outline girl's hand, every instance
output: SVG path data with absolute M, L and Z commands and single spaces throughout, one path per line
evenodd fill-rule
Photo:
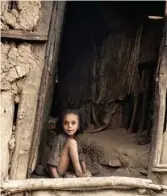
M 49 166 L 49 170 L 53 178 L 59 178 L 60 177 L 57 171 L 57 168 L 55 167 Z
M 82 164 L 81 165 L 83 173 L 86 173 L 87 171 L 85 161 L 84 161 L 80 163 Z
M 56 178 L 60 178 L 59 174 L 58 173 L 54 173 L 53 177 Z
M 83 173 L 83 177 L 92 177 L 92 175 L 90 171 L 89 170 L 85 170 L 87 171 Z

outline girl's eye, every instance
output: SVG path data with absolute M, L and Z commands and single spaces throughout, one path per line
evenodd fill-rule
M 72 125 L 76 124 L 76 122 L 74 121 L 72 121 Z
M 65 120 L 64 125 L 67 125 L 69 123 L 66 121 Z

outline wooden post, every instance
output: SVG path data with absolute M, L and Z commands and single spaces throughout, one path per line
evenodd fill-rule
M 167 2 L 166 0 L 165 9 L 165 30 L 166 28 L 165 35 L 166 40 L 165 47 L 164 62 L 163 73 L 162 73 L 164 76 L 164 86 L 166 86 L 165 93 L 164 91 L 165 96 L 164 94 L 165 102 L 165 109 L 164 107 L 166 114 L 165 112 L 166 117 L 165 115 L 165 120 L 167 120 Z M 161 183 L 167 185 L 167 122 L 163 124 L 166 126 L 166 130 L 164 126 L 163 132 L 164 130 L 163 135 L 163 139 L 162 150 L 161 163 L 166 165 L 166 172 L 161 175 Z
M 42 73 L 44 65 L 45 53 L 46 44 L 44 43 L 40 44 L 34 41 L 39 41 L 39 38 L 45 42 L 48 32 L 53 1 L 47 2 L 46 0 L 45 2 L 41 2 L 42 6 L 41 11 L 41 16 L 39 20 L 36 28 L 33 33 L 29 33 L 29 39 L 33 38 L 30 40 L 35 42 L 32 45 L 31 50 L 33 54 L 34 60 L 31 68 L 27 76 L 23 89 L 21 93 L 21 100 L 19 104 L 18 112 L 17 116 L 16 133 L 16 147 L 12 158 L 12 162 L 10 176 L 11 179 L 24 179 L 27 177 L 28 163 L 30 154 L 31 146 L 33 139 L 33 134 L 35 121 L 37 104 L 38 100 L 38 96 L 40 85 Z M 41 33 L 46 37 L 40 37 Z M 21 35 L 18 30 L 17 32 L 20 37 Z M 14 36 L 11 31 L 10 36 Z M 37 35 L 37 37 L 32 37 L 32 35 Z M 13 39 L 18 39 L 18 37 L 13 37 Z M 24 36 L 20 38 L 22 39 L 25 38 Z
M 165 129 L 164 135 L 163 146 L 161 147 L 163 147 L 162 151 L 162 155 L 161 162 L 165 164 L 167 164 L 167 122 L 166 125 L 166 131 Z M 164 172 L 161 177 L 161 180 L 162 184 L 167 185 L 167 170 L 165 174 Z M 167 108 L 167 105 L 166 106 Z
M 0 130 L 1 128 L 0 135 L 0 145 L 1 143 L 0 150 L 0 160 L 1 164 L 0 173 L 0 181 L 1 181 L 8 177 L 9 157 L 9 152 L 8 143 L 11 138 L 12 132 L 13 123 L 14 113 L 14 100 L 11 92 L 3 91 L 0 94 L 1 97 L 0 98 L 1 102 L 0 107 Z
M 44 59 L 45 46 L 35 46 L 34 51 L 33 49 L 34 57 L 37 59 L 34 59 L 34 64 L 31 68 L 26 79 L 21 95 L 21 100 L 19 104 L 17 119 L 16 128 L 16 146 L 13 157 L 12 158 L 12 162 L 10 175 L 11 179 L 26 179 L 28 161 L 29 157 L 31 143 L 33 138 L 32 137 L 35 119 L 37 101 L 40 83 L 44 61 L 43 57 Z
M 46 53 L 45 64 L 42 75 L 42 79 L 39 92 L 39 97 L 36 116 L 34 131 L 34 133 L 29 162 L 29 168 L 28 177 L 30 177 L 31 173 L 34 169 L 37 162 L 38 157 L 40 161 L 40 155 L 42 154 L 45 143 L 44 141 L 46 134 L 47 127 L 46 127 L 51 107 L 52 100 L 53 96 L 53 86 L 55 83 L 56 69 L 56 64 L 58 57 L 60 38 L 62 27 L 64 15 L 65 7 L 65 2 L 59 1 L 53 3 L 53 9 L 51 21 L 49 33 L 47 46 Z M 39 151 L 39 147 L 40 145 L 40 149 Z
M 166 110 L 166 105 L 167 85 L 167 49 L 166 45 L 167 29 L 167 15 L 166 5 L 165 8 L 165 24 L 164 33 L 161 44 L 159 56 L 159 61 L 157 69 L 156 78 L 156 83 L 155 99 L 154 116 L 154 120 L 152 132 L 153 132 L 152 143 L 152 151 L 151 155 L 152 155 L 150 164 L 149 169 L 149 177 L 156 182 L 166 184 L 167 182 L 167 181 L 162 180 L 162 173 L 160 177 L 160 175 L 154 173 L 155 171 L 158 172 L 162 172 L 166 173 L 167 171 L 167 160 L 165 156 L 167 147 L 166 141 L 165 136 L 166 138 L 166 134 L 164 131 Z

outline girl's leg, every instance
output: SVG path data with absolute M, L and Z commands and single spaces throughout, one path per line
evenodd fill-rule
M 70 145 L 69 151 L 70 157 L 71 160 L 75 171 L 77 177 L 82 177 L 83 174 L 81 166 L 79 160 L 78 148 L 77 141 L 74 139 L 70 138 L 68 141 Z
M 58 169 L 58 173 L 61 175 L 63 175 L 67 170 L 69 166 L 70 160 L 70 158 L 74 167 L 75 172 L 78 177 L 82 176 L 82 170 L 79 160 L 78 150 L 77 141 L 75 139 L 69 138 L 64 147 L 62 154 L 60 163 L 57 169 Z
M 69 148 L 68 141 L 64 146 L 61 157 L 60 163 L 58 167 L 57 166 L 57 170 L 60 175 L 64 175 L 65 173 L 68 169 L 70 163 Z
M 69 154 L 69 150 L 68 143 L 66 143 L 64 147 L 61 155 L 61 159 L 59 165 L 57 167 L 49 165 L 49 170 L 52 176 L 52 177 L 57 178 L 63 175 L 64 175 L 67 170 L 69 166 L 70 159 Z

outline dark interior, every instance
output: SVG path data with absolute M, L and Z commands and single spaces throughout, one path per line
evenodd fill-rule
M 138 72 L 141 83 L 143 69 L 146 76 L 142 85 L 148 85 L 147 94 L 148 96 L 145 104 L 150 104 L 153 98 L 154 92 L 154 83 L 153 79 L 157 64 L 159 46 L 162 35 L 163 19 L 159 20 L 149 20 L 148 16 L 164 16 L 164 2 L 149 2 L 144 2 L 67 2 L 66 11 L 59 57 L 57 79 L 58 83 L 55 84 L 55 88 L 51 113 L 51 116 L 57 117 L 61 110 L 68 108 L 80 108 L 87 102 L 92 101 L 90 94 L 92 81 L 92 72 L 91 68 L 93 63 L 93 59 L 100 56 L 101 45 L 111 33 L 114 38 L 119 34 L 126 34 L 130 40 L 134 31 L 141 26 L 143 27 L 140 42 L 140 49 L 136 72 Z M 124 108 L 124 115 L 127 119 L 120 125 L 128 128 L 133 114 L 127 110 L 133 110 L 134 101 L 133 92 L 125 92 L 121 101 L 118 97 L 114 97 L 115 102 L 120 101 L 123 106 Z M 138 111 L 135 118 L 134 129 L 138 129 L 141 115 L 138 116 L 138 112 L 148 113 L 148 108 L 143 111 Z M 138 94 L 139 101 L 138 106 L 140 110 L 144 94 L 142 89 Z M 144 124 L 142 129 L 151 128 L 151 121 L 148 125 Z M 111 58 L 110 67 L 116 63 L 117 59 L 113 60 Z M 111 46 L 117 50 L 115 53 L 118 53 L 119 49 L 117 46 Z M 90 122 L 97 125 L 92 118 Z M 99 124 L 103 124 L 101 118 Z M 152 39 L 149 40 L 150 35 L 152 35 Z M 149 117 L 145 116 L 147 122 Z M 79 90 L 82 85 L 83 90 Z M 99 91 L 99 87 L 97 85 L 97 91 Z M 101 100 L 106 102 L 111 100 Z M 108 69 L 108 71 L 113 71 L 112 69 Z M 71 97 L 69 101 L 67 97 Z M 118 45 L 120 44 L 118 39 Z M 110 77 L 112 78 L 112 73 Z

